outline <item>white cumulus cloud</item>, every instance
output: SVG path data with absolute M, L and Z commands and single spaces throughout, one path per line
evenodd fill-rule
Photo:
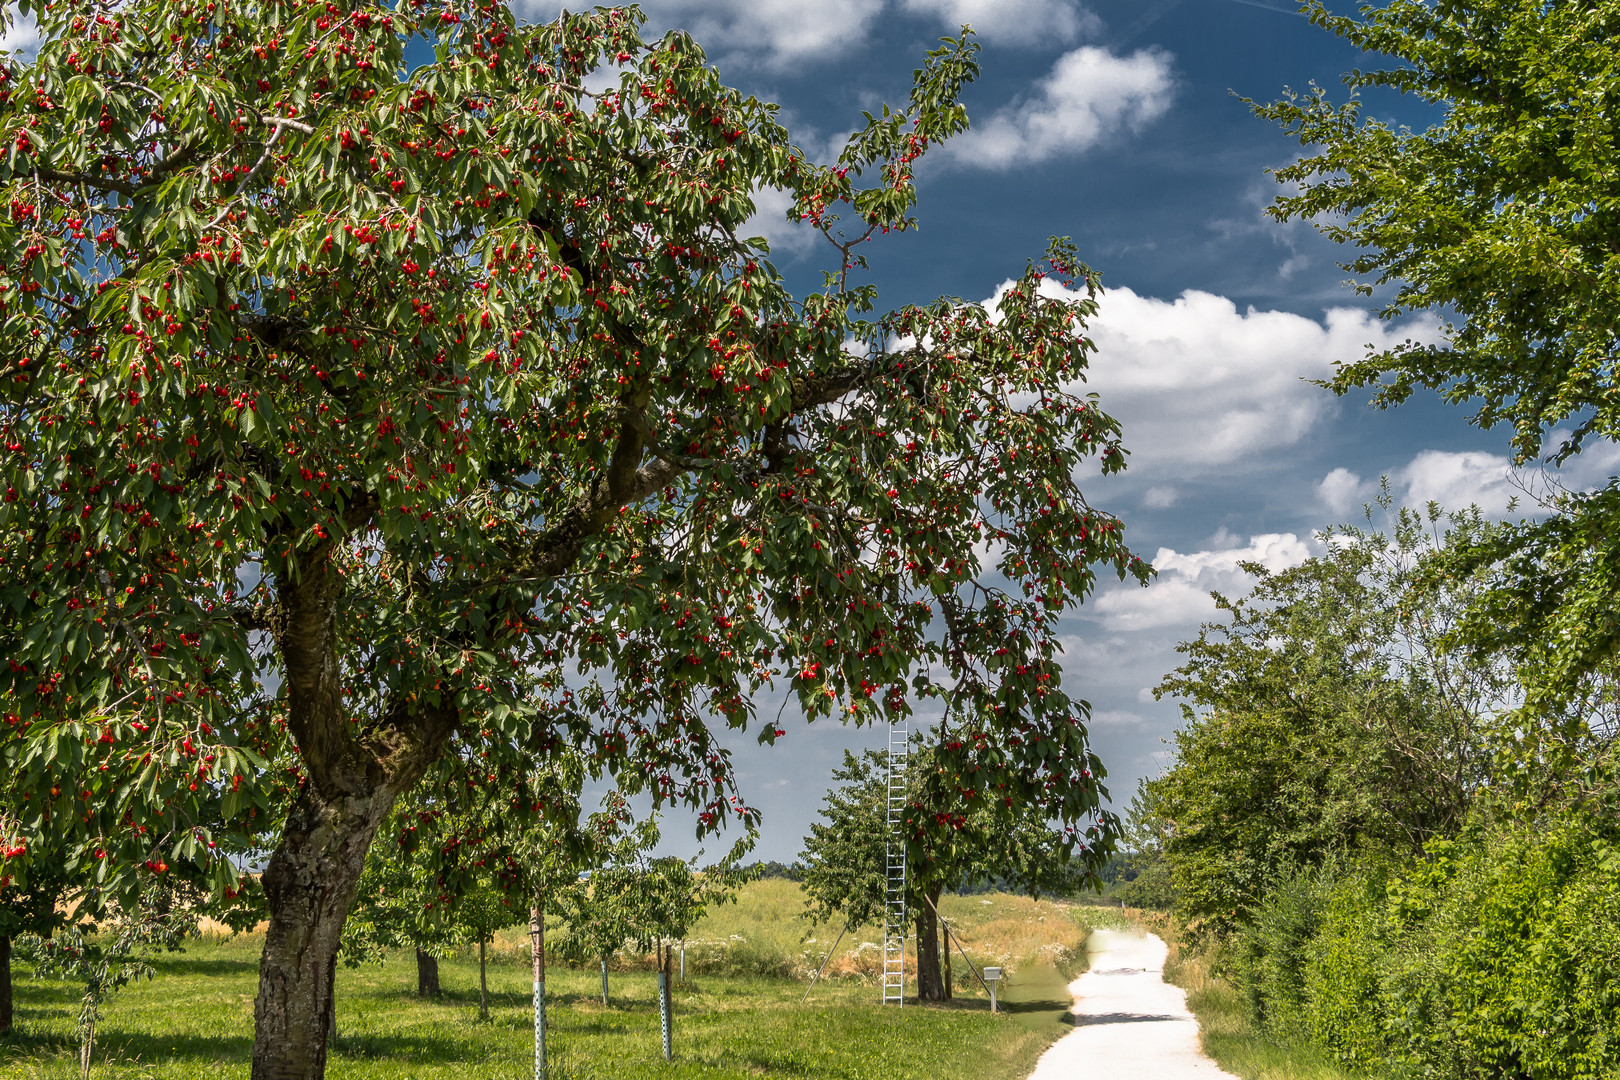
M 1094 728 L 1139 728 L 1147 726 L 1150 722 L 1149 718 L 1134 712 L 1123 710 L 1096 710 L 1091 713 L 1089 727 Z
M 1086 382 L 1071 389 L 1100 392 L 1102 408 L 1121 421 L 1132 473 L 1162 484 L 1172 469 L 1178 481 L 1204 473 L 1223 472 L 1301 443 L 1335 406 L 1333 394 L 1307 380 L 1330 377 L 1335 362 L 1360 360 L 1369 345 L 1382 350 L 1408 337 L 1426 341 L 1436 336 L 1432 323 L 1410 322 L 1391 329 L 1363 310 L 1333 309 L 1320 321 L 1281 311 L 1238 310 L 1231 299 L 1191 289 L 1172 301 L 1143 296 L 1124 286 L 1107 290 L 1087 334 L 1098 346 Z M 1048 278 L 1041 287 L 1048 295 L 1062 295 L 1063 288 Z M 987 303 L 994 308 L 1009 281 Z
M 1386 475 L 1396 501 L 1418 508 L 1432 501 L 1450 511 L 1476 506 L 1487 516 L 1534 515 L 1541 511 L 1538 499 L 1552 492 L 1556 486 L 1575 491 L 1588 490 L 1601 485 L 1620 470 L 1620 445 L 1610 440 L 1592 440 L 1581 454 L 1565 463 L 1563 468 L 1515 467 L 1508 456 L 1484 451 L 1423 450 Z M 1343 513 L 1368 499 L 1376 492 L 1376 485 L 1343 467 L 1335 468 L 1316 485 L 1323 503 L 1336 513 Z M 1549 435 L 1548 446 L 1556 446 L 1570 435 L 1559 430 Z
M 32 14 L 22 15 L 15 5 L 9 5 L 6 10 L 6 25 L 0 37 L 0 51 L 11 53 L 24 60 L 32 60 L 37 52 L 40 44 L 40 38 L 36 17 Z
M 1346 515 L 1364 505 L 1376 492 L 1376 486 L 1363 480 L 1359 475 L 1344 467 L 1338 467 L 1333 470 L 1316 485 L 1316 489 L 1323 504 L 1335 515 Z
M 1418 453 L 1410 463 L 1395 472 L 1390 479 L 1403 494 L 1408 505 L 1421 506 L 1433 501 L 1448 509 L 1461 509 L 1475 504 L 1488 516 L 1507 514 L 1511 501 L 1527 502 L 1522 489 L 1514 484 L 1514 471 L 1507 457 L 1478 451 L 1446 452 L 1429 450 Z
M 1078 153 L 1119 134 L 1138 131 L 1168 110 L 1173 92 L 1172 56 L 1161 49 L 1145 49 L 1123 57 L 1098 46 L 1083 46 L 1063 55 L 1031 94 L 1000 109 L 951 144 L 951 156 L 958 162 L 992 168 L 1011 168 Z
M 812 249 L 821 235 L 810 225 L 789 220 L 787 214 L 794 204 L 792 194 L 774 187 L 755 190 L 752 197 L 756 210 L 738 231 L 738 235 L 745 237 L 759 236 L 767 239 L 773 259 L 793 258 L 803 255 Z
M 792 66 L 833 56 L 840 50 L 859 45 L 873 21 L 883 12 L 887 0 L 821 0 L 813 5 L 799 0 L 651 0 L 641 5 L 648 17 L 649 36 L 673 27 L 687 31 L 712 57 L 740 67 Z M 532 19 L 554 19 L 558 11 L 535 0 L 521 0 L 516 6 Z
M 1247 592 L 1254 579 L 1238 565 L 1246 562 L 1259 563 L 1274 572 L 1299 564 L 1318 552 L 1319 544 L 1291 533 L 1255 535 L 1243 546 L 1224 546 L 1186 554 L 1162 547 L 1151 560 L 1159 577 L 1145 588 L 1124 585 L 1113 587 L 1098 596 L 1090 607 L 1109 631 L 1136 631 L 1178 626 L 1190 629 L 1218 612 L 1208 593 L 1215 590 L 1232 597 Z M 1235 539 L 1224 535 L 1215 537 L 1217 543 L 1231 544 Z
M 924 18 L 940 31 L 952 32 L 969 22 L 984 39 L 1016 45 L 1066 43 L 1100 28 L 1100 21 L 1076 0 L 819 0 L 814 4 L 798 0 L 647 0 L 642 4 L 651 32 L 677 27 L 686 30 L 713 56 L 732 66 L 758 68 L 793 67 L 829 59 L 867 43 L 873 23 L 887 11 L 896 10 Z M 530 18 L 555 18 L 557 9 L 545 9 L 538 0 L 518 0 Z
M 1077 3 L 1060 0 L 901 0 L 906 10 L 935 16 L 944 26 L 953 29 L 968 23 L 986 39 L 1014 44 L 1032 44 L 1044 42 L 1068 42 L 1083 34 L 1094 34 L 1101 28 L 1100 19 Z

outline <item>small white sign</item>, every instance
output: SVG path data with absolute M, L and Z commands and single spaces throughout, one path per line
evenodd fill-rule
M 983 977 L 988 982 L 998 981 L 1002 976 L 1002 971 L 1000 967 L 987 967 L 983 968 Z

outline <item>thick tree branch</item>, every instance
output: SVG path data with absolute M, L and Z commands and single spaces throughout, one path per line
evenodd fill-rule
M 41 179 L 53 182 L 113 191 L 132 198 L 138 189 L 135 184 L 107 177 L 96 177 L 80 173 L 67 172 L 36 164 L 29 171 Z

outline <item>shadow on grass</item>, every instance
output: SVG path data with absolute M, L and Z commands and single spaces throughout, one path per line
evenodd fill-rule
M 775 1076 L 819 1076 L 824 1074 L 824 1066 L 801 1063 L 780 1056 L 767 1054 L 749 1054 L 727 1060 L 723 1058 L 717 1062 L 717 1068 L 729 1065 L 741 1065 L 751 1072 Z
M 1058 1025 L 1072 1025 L 1076 1020 L 1070 1012 L 1073 1002 L 1068 990 L 1068 978 L 1049 965 L 1033 965 L 1021 971 L 1005 985 L 999 1007 L 1014 1024 L 1033 1029 L 1046 1029 Z
M 14 1013 L 19 1020 L 32 1014 L 57 1013 L 61 1008 L 71 1006 L 76 1009 L 83 995 L 83 984 L 56 978 L 18 980 L 19 985 L 14 985 Z
M 98 1032 L 98 1044 L 120 1057 L 135 1058 L 149 1062 L 167 1058 L 207 1061 L 226 1060 L 247 1062 L 251 1059 L 252 1037 L 245 1034 L 223 1034 L 211 1035 L 170 1033 L 166 1034 L 130 1033 L 112 1029 Z
M 468 1045 L 466 1041 L 407 1035 L 360 1034 L 356 1035 L 341 1035 L 331 1050 L 335 1056 L 379 1060 L 385 1059 L 403 1063 L 426 1064 L 449 1064 L 462 1062 L 468 1059 Z
M 252 1039 L 246 1036 L 220 1035 L 152 1034 L 126 1031 L 113 1027 L 102 1027 L 97 1031 L 96 1060 L 115 1059 L 147 1061 L 176 1060 L 211 1061 L 224 1060 L 246 1062 L 251 1058 Z M 19 1058 L 58 1055 L 78 1056 L 79 1041 L 76 1032 L 32 1033 L 14 1026 L 11 1033 L 0 1039 L 0 1061 L 7 1052 Z
M 151 965 L 158 973 L 189 976 L 238 976 L 257 971 L 258 959 L 201 959 L 179 954 L 168 954 L 152 958 Z

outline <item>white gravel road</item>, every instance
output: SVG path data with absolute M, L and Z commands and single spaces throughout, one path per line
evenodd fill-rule
M 1161 973 L 1168 948 L 1157 936 L 1097 931 L 1090 941 L 1091 970 L 1070 984 L 1076 1029 L 1058 1041 L 1042 1057 L 1029 1080 L 1117 1080 L 1237 1080 L 1200 1052 L 1197 1022 L 1185 1005 L 1185 991 L 1164 982 Z

